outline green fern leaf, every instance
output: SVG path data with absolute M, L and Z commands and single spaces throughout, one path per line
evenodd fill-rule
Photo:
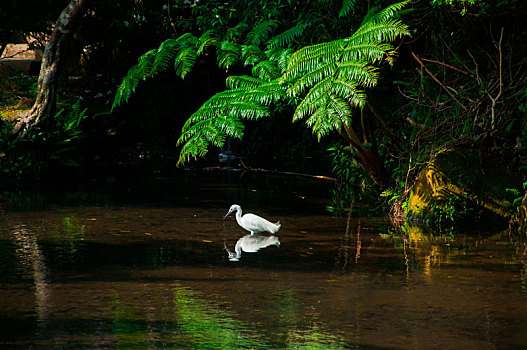
M 310 88 L 325 78 L 334 74 L 337 69 L 337 65 L 333 62 L 330 62 L 311 70 L 300 78 L 289 88 L 287 92 L 290 97 L 298 96 L 304 93 L 305 90 Z
M 254 66 L 252 70 L 252 74 L 263 80 L 270 81 L 279 77 L 281 72 L 276 63 L 269 60 L 261 62 Z
M 226 84 L 229 89 L 233 89 L 244 88 L 246 89 L 255 88 L 263 84 L 264 82 L 262 79 L 250 76 L 245 75 L 243 76 L 229 76 L 226 80 Z
M 411 2 L 410 0 L 406 0 L 398 3 L 393 4 L 385 8 L 376 14 L 372 17 L 368 19 L 368 21 L 383 22 L 387 21 L 393 18 L 407 5 Z
M 112 110 L 124 103 L 127 103 L 131 95 L 135 90 L 140 80 L 144 80 L 151 75 L 152 69 L 155 59 L 157 50 L 153 48 L 138 58 L 138 64 L 132 67 L 124 78 L 117 90 L 112 106 Z
M 250 65 L 254 65 L 262 61 L 267 59 L 267 57 L 265 53 L 257 46 L 253 44 L 248 46 L 244 45 L 242 47 L 242 53 L 241 57 L 243 61 L 245 66 Z
M 283 47 L 287 46 L 295 39 L 301 36 L 303 32 L 308 26 L 303 23 L 298 23 L 297 25 L 277 35 L 269 40 L 267 44 L 267 48 L 270 49 L 278 47 Z
M 241 58 L 241 47 L 235 43 L 224 41 L 218 49 L 217 54 L 218 66 L 223 69 L 227 69 L 234 64 L 238 63 Z
M 356 106 L 361 108 L 365 105 L 366 101 L 366 93 L 358 87 L 357 83 L 352 81 L 341 79 L 332 80 L 334 81 L 331 87 L 331 93 L 335 94 L 335 95 L 345 99 L 353 106 Z
M 257 46 L 266 41 L 270 33 L 276 29 L 277 25 L 276 21 L 270 20 L 266 21 L 256 24 L 247 35 L 245 40 L 245 44 L 250 45 L 255 45 Z
M 342 63 L 337 63 L 338 68 L 336 71 L 336 78 L 341 79 L 351 80 L 356 82 L 360 85 L 368 87 L 372 87 L 377 84 L 378 76 L 378 71 L 376 67 L 369 65 L 365 62 L 359 61 L 349 61 Z
M 378 23 L 374 21 L 369 21 L 358 29 L 351 37 L 350 41 L 355 43 L 374 42 L 389 42 L 393 41 L 397 38 L 402 36 L 409 35 L 408 27 L 399 20 L 390 19 L 390 21 Z
M 151 75 L 153 75 L 166 70 L 170 67 L 180 47 L 179 42 L 175 39 L 167 39 L 160 45 L 155 54 L 155 58 L 151 72 Z
M 327 103 L 328 92 L 330 91 L 330 87 L 332 83 L 332 77 L 327 77 L 315 85 L 310 90 L 307 94 L 299 104 L 296 109 L 293 116 L 293 122 L 303 119 L 313 113 L 323 105 Z
M 204 52 L 205 48 L 209 47 L 210 46 L 216 45 L 219 41 L 217 32 L 213 29 L 211 29 L 202 34 L 199 40 L 200 43 L 197 50 L 197 54 L 200 55 Z
M 327 106 L 330 110 L 332 114 L 338 116 L 341 121 L 346 121 L 351 118 L 352 112 L 350 105 L 347 100 L 344 99 L 333 94 L 328 94 L 328 101 Z M 334 128 L 337 130 L 341 129 L 340 128 Z
M 176 74 L 183 79 L 184 79 L 187 74 L 191 71 L 195 63 L 197 58 L 197 53 L 194 47 L 189 47 L 187 48 L 181 49 L 174 61 L 174 66 Z
M 278 66 L 281 72 L 281 74 L 285 73 L 289 61 L 291 57 L 294 52 L 291 48 L 287 48 L 277 47 L 276 48 L 268 49 L 265 53 L 269 59 L 270 60 L 277 63 Z
M 340 18 L 347 16 L 353 10 L 355 6 L 356 0 L 343 0 L 342 6 L 339 12 L 339 18 Z

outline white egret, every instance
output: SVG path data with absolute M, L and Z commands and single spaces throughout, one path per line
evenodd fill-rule
M 248 231 L 253 235 L 259 232 L 268 232 L 272 234 L 276 233 L 280 229 L 281 225 L 280 222 L 272 223 L 265 219 L 254 214 L 248 213 L 242 216 L 242 210 L 239 205 L 234 204 L 230 208 L 224 219 L 228 217 L 232 212 L 236 211 L 236 220 L 239 225 L 244 229 Z
M 248 234 L 240 238 L 237 242 L 235 246 L 235 252 L 231 252 L 225 243 L 225 249 L 229 256 L 229 261 L 240 261 L 242 251 L 248 253 L 254 253 L 262 249 L 272 245 L 280 246 L 280 243 L 278 237 L 273 235 L 271 236 L 265 236 Z

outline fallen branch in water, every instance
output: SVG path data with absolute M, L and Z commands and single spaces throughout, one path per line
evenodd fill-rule
M 326 180 L 332 181 L 336 181 L 336 178 L 326 176 L 322 175 L 316 175 L 301 173 L 285 171 L 271 170 L 259 168 L 252 168 L 244 166 L 244 168 L 225 167 L 217 166 L 212 167 L 206 167 L 202 170 L 221 170 L 240 171 L 244 172 L 247 171 L 262 172 L 278 174 L 284 175 L 288 175 L 308 177 Z

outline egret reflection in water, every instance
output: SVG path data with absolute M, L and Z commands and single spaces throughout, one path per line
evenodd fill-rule
M 269 236 L 265 236 L 258 234 L 248 234 L 238 239 L 236 243 L 234 252 L 230 251 L 225 242 L 225 250 L 227 251 L 230 261 L 240 261 L 242 251 L 248 253 L 254 253 L 264 248 L 271 246 L 280 246 L 280 242 L 278 237 L 274 235 Z

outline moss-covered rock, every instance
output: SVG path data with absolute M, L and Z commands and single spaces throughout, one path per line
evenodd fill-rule
M 490 164 L 483 164 L 475 153 L 466 149 L 448 149 L 440 152 L 429 162 L 418 178 L 411 191 L 406 212 L 407 219 L 416 222 L 457 222 L 465 219 L 476 221 L 490 219 L 505 219 L 510 216 L 514 198 L 506 189 L 519 187 L 519 182 L 511 176 L 507 175 L 505 170 Z

